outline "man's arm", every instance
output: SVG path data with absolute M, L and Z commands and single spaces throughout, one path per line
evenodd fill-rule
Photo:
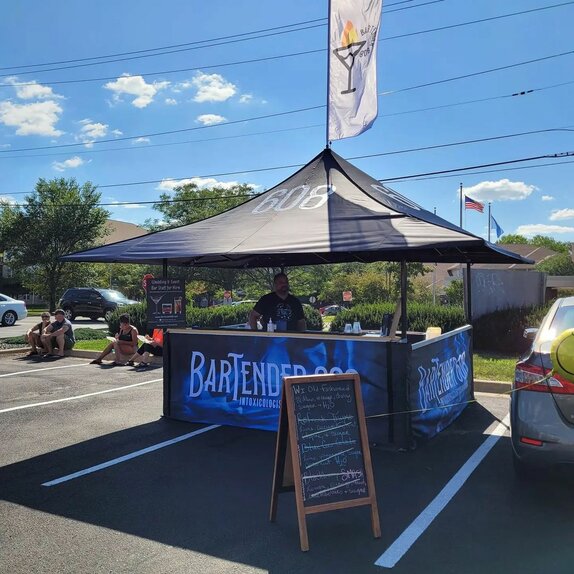
M 248 321 L 251 329 L 253 330 L 257 330 L 257 322 L 261 316 L 261 314 L 253 309 L 252 309 L 249 314 Z

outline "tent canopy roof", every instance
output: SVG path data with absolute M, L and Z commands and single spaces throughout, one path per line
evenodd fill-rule
M 198 222 L 67 255 L 61 258 L 66 261 L 138 263 L 205 267 L 240 268 L 311 265 L 325 263 L 391 261 L 470 263 L 530 263 L 530 261 L 490 243 L 427 211 L 353 166 L 327 147 L 301 169 L 275 187 L 232 209 Z

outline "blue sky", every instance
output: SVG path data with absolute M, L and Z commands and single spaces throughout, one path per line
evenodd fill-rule
M 325 146 L 325 108 L 285 113 L 326 104 L 326 1 L 257 2 L 158 0 L 78 2 L 73 0 L 13 2 L 0 21 L 0 188 L 0 196 L 17 202 L 33 189 L 38 178 L 74 177 L 81 183 L 88 180 L 99 186 L 104 203 L 153 201 L 183 178 L 201 183 L 251 183 L 261 192 L 286 178 L 296 168 L 250 171 L 306 163 Z M 556 56 L 573 50 L 574 3 L 548 0 L 439 0 L 391 0 L 384 2 L 378 56 L 379 116 L 372 128 L 360 136 L 332 143 L 335 151 L 378 180 L 574 151 L 574 130 L 573 118 L 574 54 Z M 413 178 L 389 184 L 397 191 L 454 223 L 459 221 L 458 187 L 462 183 L 468 195 L 482 202 L 492 201 L 492 213 L 506 233 L 548 234 L 562 241 L 574 241 L 574 157 L 524 162 L 437 178 Z M 132 203 L 129 207 L 108 207 L 115 219 L 138 223 L 158 215 L 149 206 Z M 58 62 L 147 50 L 186 43 L 154 57 L 114 56 L 97 65 L 82 66 L 98 60 L 52 64 Z M 358 159 L 351 158 L 542 130 L 554 130 L 482 142 Z M 465 212 L 464 228 L 485 237 L 488 223 L 486 213 Z M 431 32 L 423 31 L 559 4 L 563 6 Z M 230 42 L 221 38 L 301 23 L 307 24 L 251 35 L 266 37 Z M 452 81 L 443 80 L 551 56 L 546 60 Z M 242 64 L 236 63 L 302 52 L 311 53 Z M 143 181 L 159 181 L 140 185 L 115 185 Z M 164 135 L 148 135 L 177 130 L 185 131 Z M 258 120 L 250 119 L 274 114 L 285 114 Z M 514 93 L 530 90 L 534 92 L 512 97 Z

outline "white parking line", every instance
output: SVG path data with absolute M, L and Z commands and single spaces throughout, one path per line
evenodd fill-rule
M 497 425 L 490 435 L 472 455 L 432 501 L 381 556 L 376 560 L 375 565 L 392 569 L 446 506 L 464 484 L 471 474 L 494 446 L 507 429 L 509 422 L 509 414 L 503 421 Z
M 51 367 L 46 367 L 38 369 L 29 370 L 25 371 L 18 371 L 13 373 L 9 373 L 0 375 L 0 378 L 8 377 L 12 376 L 32 373 L 37 372 L 41 372 L 49 370 L 61 369 L 75 367 L 79 367 L 88 366 L 90 363 L 75 363 L 77 364 L 59 366 Z
M 163 381 L 163 378 L 148 381 L 110 389 L 95 392 L 86 394 L 48 401 L 18 406 L 0 410 L 0 413 L 8 412 L 40 406 L 69 401 L 76 400 L 97 395 L 118 391 L 147 384 Z
M 143 455 L 177 443 L 220 427 L 222 425 L 212 425 L 180 436 L 134 452 L 132 453 L 97 465 L 41 484 L 43 486 L 50 487 L 92 473 Z

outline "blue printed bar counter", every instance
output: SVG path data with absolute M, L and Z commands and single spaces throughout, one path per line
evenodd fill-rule
M 166 335 L 164 358 L 164 415 L 179 420 L 277 431 L 283 377 L 327 373 L 359 373 L 370 442 L 405 448 L 412 446 L 413 437 L 433 436 L 458 416 L 464 407 L 444 408 L 446 404 L 472 395 L 472 370 L 469 364 L 471 331 L 469 326 L 429 341 L 415 343 L 374 336 L 342 336 L 326 333 L 278 333 L 214 330 L 169 330 Z

